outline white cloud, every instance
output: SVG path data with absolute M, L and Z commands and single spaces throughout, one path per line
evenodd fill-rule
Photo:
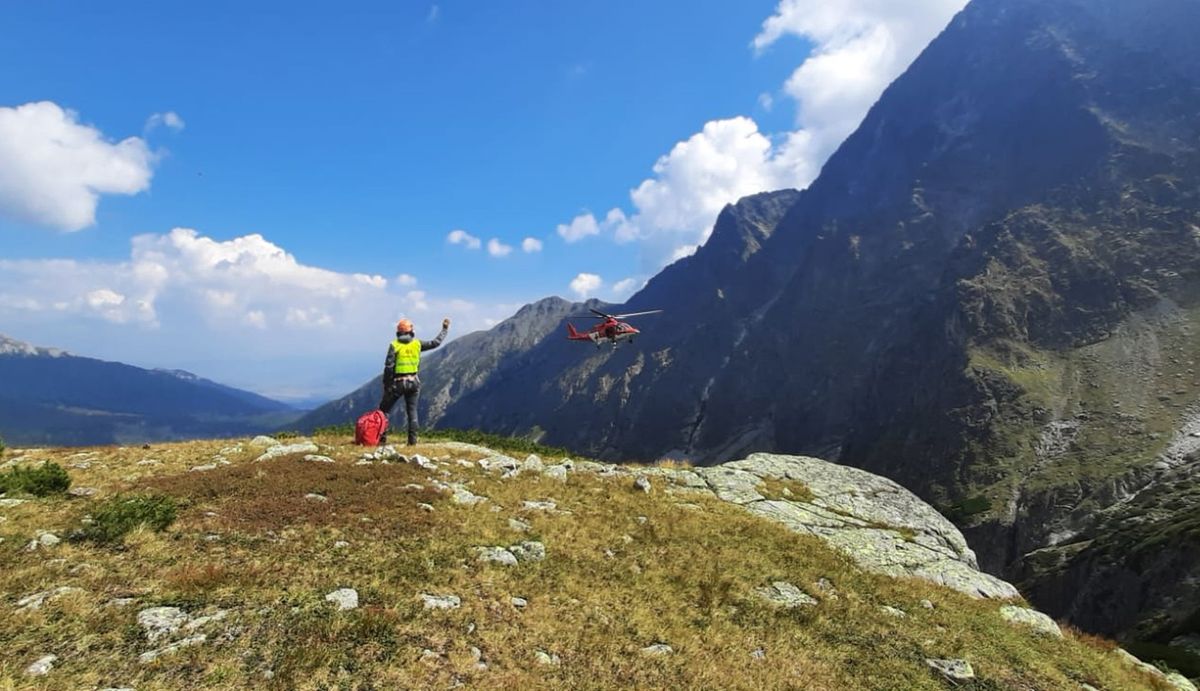
M 594 216 L 590 213 L 586 212 L 577 216 L 568 224 L 559 224 L 556 229 L 557 234 L 561 237 L 568 243 L 575 243 L 587 237 L 599 234 L 600 229 Z
M 582 299 L 592 296 L 603 286 L 603 280 L 599 275 L 588 273 L 579 273 L 569 284 L 570 290 Z
M 25 222 L 64 231 L 77 231 L 94 224 L 99 197 L 104 194 L 133 195 L 148 189 L 157 157 L 139 137 L 130 137 L 119 142 L 111 142 L 96 128 L 79 122 L 76 113 L 44 100 L 15 107 L 0 107 L 0 214 Z
M 759 53 L 786 36 L 796 36 L 812 44 L 812 52 L 784 83 L 782 92 L 796 103 L 796 130 L 774 134 L 762 133 L 754 120 L 744 115 L 709 122 L 697 133 L 678 143 L 655 163 L 652 175 L 629 192 L 633 213 L 612 209 L 602 223 L 588 213 L 557 229 L 568 242 L 609 230 L 617 242 L 639 242 L 645 269 L 652 270 L 692 252 L 706 240 L 722 207 L 744 196 L 773 189 L 807 187 L 836 148 L 855 129 L 882 92 L 911 62 L 968 0 L 782 0 L 751 44 Z M 770 92 L 759 95 L 758 105 L 768 111 L 777 105 Z
M 447 236 L 447 240 L 450 244 L 461 245 L 471 250 L 477 250 L 481 248 L 482 244 L 480 239 L 460 229 L 456 229 L 451 231 Z
M 409 287 L 417 285 L 418 281 L 416 277 L 406 273 L 400 273 L 395 279 L 396 284 L 402 287 Z
M 487 251 L 490 256 L 500 258 L 507 256 L 512 252 L 513 248 L 511 245 L 506 245 L 496 238 L 491 238 L 487 244 Z
M 543 242 L 537 238 L 527 237 L 523 239 L 521 245 L 522 251 L 526 253 L 536 253 L 542 251 L 543 247 Z
M 244 315 L 243 319 L 243 323 L 258 329 L 266 329 L 266 318 L 264 313 L 260 310 L 251 310 Z
M 610 291 L 615 300 L 622 301 L 628 298 L 635 292 L 645 285 L 645 280 L 637 278 L 631 277 L 619 281 L 613 284 Z
M 406 293 L 404 297 L 402 312 L 411 310 L 424 312 L 430 309 L 429 303 L 427 301 L 427 292 L 420 290 L 413 290 Z
M 147 133 L 161 126 L 164 126 L 176 132 L 183 130 L 185 127 L 185 122 L 178 114 L 173 111 L 169 111 L 164 113 L 153 113 L 147 120 L 143 130 Z
M 717 215 L 725 205 L 741 197 L 781 186 L 788 172 L 781 169 L 771 142 L 750 118 L 738 116 L 732 119 L 711 121 L 700 132 L 677 144 L 653 166 L 655 177 L 645 180 L 629 194 L 638 214 L 628 218 L 617 209 L 607 217 L 618 222 L 617 239 L 625 241 L 640 240 L 648 252 L 660 261 L 676 252 L 682 246 L 694 246 L 705 240 Z
M 70 348 L 84 354 L 140 364 L 186 368 L 231 383 L 270 388 L 285 380 L 291 386 L 338 395 L 352 389 L 382 364 L 383 344 L 390 340 L 396 320 L 405 314 L 417 321 L 419 333 L 436 334 L 443 316 L 454 318 L 453 336 L 466 333 L 512 313 L 512 305 L 463 299 L 471 296 L 437 295 L 373 274 L 333 271 L 308 264 L 258 234 L 219 240 L 180 227 L 165 234 L 141 235 L 132 240 L 128 257 L 114 261 L 82 261 L 63 259 L 12 260 L 0 258 L 0 321 L 5 333 L 31 341 Z

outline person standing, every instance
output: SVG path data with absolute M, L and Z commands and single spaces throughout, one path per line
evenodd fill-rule
M 382 378 L 383 386 L 383 397 L 379 405 L 379 410 L 390 417 L 391 410 L 402 396 L 405 400 L 405 407 L 407 419 L 407 445 L 417 444 L 418 413 L 417 408 L 420 387 L 419 372 L 421 353 L 439 347 L 446 336 L 450 323 L 450 318 L 443 319 L 441 332 L 431 341 L 416 340 L 412 321 L 406 318 L 397 323 L 395 340 L 389 345 Z M 381 445 L 386 443 L 386 431 L 380 441 Z

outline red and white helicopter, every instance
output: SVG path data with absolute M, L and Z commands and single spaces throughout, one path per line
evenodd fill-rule
M 602 321 L 593 327 L 583 332 L 579 332 L 572 324 L 568 322 L 568 340 L 577 341 L 591 341 L 599 348 L 603 342 L 607 341 L 614 345 L 623 340 L 633 341 L 633 337 L 642 332 L 623 320 L 632 317 L 661 313 L 662 309 L 634 313 L 611 315 L 589 308 L 592 313 L 591 317 Z

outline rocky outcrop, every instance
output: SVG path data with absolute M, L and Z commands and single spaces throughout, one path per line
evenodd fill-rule
M 976 597 L 1014 598 L 1020 595 L 1011 584 L 978 570 L 975 554 L 952 523 L 912 493 L 890 480 L 853 467 L 841 466 L 813 458 L 759 453 L 742 460 L 711 467 L 690 470 L 654 469 L 642 472 L 669 480 L 678 491 L 708 494 L 801 533 L 817 536 L 854 559 L 865 570 L 897 577 L 918 577 Z M 779 490 L 772 488 L 770 482 L 785 482 Z

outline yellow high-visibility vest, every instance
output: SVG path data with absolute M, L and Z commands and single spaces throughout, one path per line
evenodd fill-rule
M 399 375 L 408 374 L 414 374 L 418 373 L 420 360 L 421 348 L 421 344 L 420 340 L 414 338 L 409 343 L 403 343 L 398 340 L 393 341 L 392 347 L 396 355 L 395 362 L 395 374 Z

